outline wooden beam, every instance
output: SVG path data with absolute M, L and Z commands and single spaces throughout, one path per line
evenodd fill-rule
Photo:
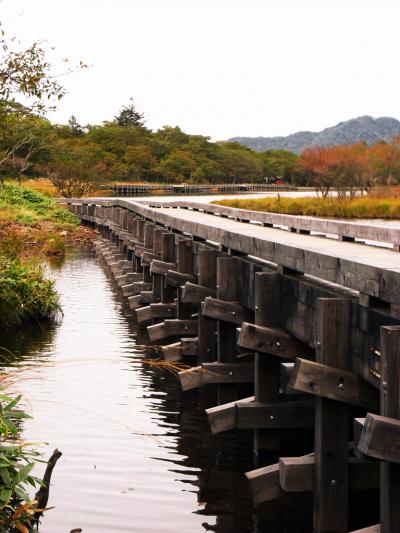
M 254 365 L 251 363 L 228 363 L 212 362 L 210 363 L 204 363 L 200 366 L 179 372 L 179 377 L 183 391 L 199 387 L 206 384 L 252 383 L 254 379 Z
M 151 303 L 150 306 L 152 318 L 176 318 L 176 303 Z
M 366 417 L 358 444 L 358 448 L 364 455 L 382 460 L 400 464 L 400 420 L 389 418 L 374 414 L 368 413 Z
M 228 302 L 211 297 L 207 297 L 204 301 L 204 304 L 201 311 L 204 316 L 218 320 L 220 320 L 234 324 L 239 325 L 244 321 L 247 316 L 248 319 L 249 312 L 244 307 L 244 306 L 236 302 Z
M 350 371 L 299 358 L 297 357 L 290 381 L 289 386 L 294 390 L 346 403 L 371 409 L 377 409 L 379 405 L 379 391 Z
M 183 285 L 188 281 L 192 282 L 196 282 L 196 278 L 194 275 L 186 273 L 178 272 L 174 270 L 168 270 L 165 276 L 165 284 L 174 287 L 179 287 Z
M 206 412 L 212 433 L 215 434 L 219 433 L 236 428 L 236 407 L 237 403 L 246 403 L 254 401 L 254 396 L 241 400 L 231 402 L 207 409 L 206 408 Z
M 153 294 L 152 291 L 143 291 L 139 294 L 128 297 L 129 309 L 134 310 L 147 304 L 151 303 L 153 298 Z
M 197 334 L 197 320 L 192 320 L 168 319 L 160 324 L 153 325 L 146 327 L 151 341 L 154 342 L 172 336 Z
M 181 338 L 181 352 L 183 356 L 197 356 L 198 354 L 198 337 L 192 338 L 188 337 L 190 338 Z
M 183 288 L 182 293 L 182 301 L 185 303 L 191 303 L 195 304 L 195 303 L 199 304 L 205 300 L 205 298 L 210 296 L 213 297 L 217 294 L 215 289 L 203 286 L 189 282 L 186 282 Z
M 283 491 L 288 492 L 312 492 L 314 489 L 314 481 L 315 459 L 314 453 L 303 457 L 281 457 L 279 461 L 280 485 Z M 350 487 L 355 490 L 369 490 L 379 488 L 379 464 L 376 462 L 367 462 L 351 456 L 348 461 L 349 467 L 349 473 Z
M 152 321 L 153 318 L 151 308 L 150 306 L 146 306 L 135 310 L 136 315 L 138 323 L 141 324 L 147 323 Z
M 314 427 L 314 403 L 309 401 L 276 401 L 278 402 L 263 403 L 255 402 L 237 406 L 237 427 L 240 429 L 273 429 L 296 428 L 310 428 Z
M 171 344 L 162 346 L 163 355 L 165 360 L 171 362 L 176 362 L 181 360 L 182 358 L 181 342 L 177 342 Z
M 157 274 L 161 275 L 166 274 L 169 270 L 173 270 L 176 268 L 176 264 L 171 262 L 162 261 L 157 259 L 153 259 L 150 266 L 150 272 L 153 274 Z
M 251 491 L 253 496 L 253 501 L 257 504 L 274 500 L 279 498 L 282 496 L 283 492 L 280 486 L 279 479 L 279 463 L 257 469 L 245 473 Z
M 299 340 L 282 330 L 284 329 L 260 326 L 248 323 L 243 323 L 241 329 L 238 342 L 239 346 L 258 352 L 266 353 L 287 359 L 294 359 L 301 356 L 306 357 L 311 354 L 311 349 Z

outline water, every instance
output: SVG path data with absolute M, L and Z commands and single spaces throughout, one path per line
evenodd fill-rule
M 296 510 L 289 515 L 277 504 L 268 505 L 266 513 L 254 510 L 242 473 L 254 467 L 249 433 L 211 435 L 202 409 L 197 406 L 197 392 L 182 394 L 176 377 L 142 363 L 142 359 L 152 354 L 144 345 L 146 338 L 118 300 L 111 282 L 92 254 L 76 252 L 60 268 L 53 267 L 50 272 L 60 294 L 64 317 L 60 323 L 50 328 L 28 328 L 0 340 L 0 344 L 14 353 L 15 359 L 8 363 L 16 379 L 11 391 L 23 393 L 28 411 L 35 417 L 24 423 L 23 437 L 30 442 L 48 442 L 42 448 L 47 457 L 56 446 L 64 453 L 54 470 L 49 505 L 56 507 L 46 513 L 40 528 L 40 533 L 67 533 L 74 528 L 82 528 L 84 533 L 139 532 L 170 533 L 207 531 L 249 533 L 260 531 L 261 524 L 268 524 L 268 531 L 310 531 L 301 527 L 303 519 Z

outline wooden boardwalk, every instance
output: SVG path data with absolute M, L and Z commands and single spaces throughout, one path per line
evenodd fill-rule
M 348 533 L 353 491 L 376 491 L 377 502 L 381 498 L 380 526 L 366 523 L 360 515 L 353 529 L 367 527 L 365 531 L 400 532 L 400 317 L 400 255 L 396 250 L 400 230 L 386 232 L 370 227 L 366 229 L 321 226 L 319 233 L 334 233 L 342 239 L 313 235 L 316 230 L 303 221 L 286 218 L 286 230 L 270 227 L 279 218 L 250 222 L 257 215 L 221 210 L 213 214 L 195 203 L 182 202 L 183 210 L 172 204 L 136 202 L 124 199 L 106 200 L 69 200 L 70 207 L 85 223 L 98 227 L 102 236 L 96 247 L 140 324 L 146 324 L 150 341 L 163 347 L 164 358 L 170 362 L 192 364 L 190 369 L 179 372 L 182 390 L 199 389 L 199 400 L 206 411 L 212 432 L 252 430 L 254 435 L 254 451 L 259 467 L 246 474 L 255 502 L 259 504 L 298 492 L 312 493 L 314 501 L 314 531 L 318 533 Z M 350 242 L 365 234 L 373 241 L 383 240 L 395 249 Z M 285 455 L 287 433 L 298 448 L 298 455 Z M 275 463 L 265 462 L 272 452 L 281 458 Z

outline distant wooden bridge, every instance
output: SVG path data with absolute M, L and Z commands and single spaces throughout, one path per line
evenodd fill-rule
M 176 195 L 201 194 L 216 194 L 248 192 L 289 191 L 297 190 L 292 185 L 268 184 L 183 184 L 127 184 L 120 185 L 105 185 L 100 188 L 112 191 L 114 196 L 121 197 L 129 197 L 155 194 Z
M 102 236 L 96 249 L 112 273 L 130 308 L 136 312 L 139 323 L 146 324 L 150 341 L 157 344 L 163 343 L 163 354 L 167 361 L 192 363 L 193 367 L 178 374 L 183 390 L 202 389 L 202 402 L 208 404 L 206 411 L 212 432 L 251 429 L 254 433 L 254 449 L 260 459 L 260 467 L 246 474 L 256 504 L 302 492 L 312 492 L 314 499 L 314 531 L 318 533 L 348 533 L 352 491 L 376 491 L 376 498 L 381 500 L 380 524 L 368 525 L 361 515 L 356 526 L 366 533 L 400 533 L 400 228 L 387 228 L 246 211 L 185 201 L 168 203 L 122 200 L 83 199 L 64 201 L 85 223 L 98 228 Z M 299 449 L 305 435 L 312 442 L 307 455 L 281 457 L 275 464 L 261 463 L 264 452 L 280 453 L 284 436 L 289 431 Z

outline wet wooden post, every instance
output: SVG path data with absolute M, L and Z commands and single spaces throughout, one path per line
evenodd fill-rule
M 201 308 L 203 304 L 199 304 L 198 341 L 198 363 L 215 361 L 217 357 L 217 323 L 214 319 L 201 315 Z M 200 249 L 198 258 L 199 264 L 198 277 L 199 285 L 216 290 L 217 284 L 217 263 L 218 251 L 211 248 Z
M 314 498 L 314 533 L 346 533 L 348 518 L 348 452 L 349 430 L 349 407 L 344 403 L 317 396 L 315 406 L 315 475 Z M 326 298 L 318 298 L 317 303 L 317 334 L 316 359 L 318 363 L 345 370 L 349 368 L 350 301 L 346 299 Z
M 162 276 L 157 274 L 152 274 L 152 282 L 153 302 L 157 303 L 161 302 L 162 282 Z M 159 255 L 161 258 L 161 250 L 162 236 L 164 232 L 164 228 L 156 228 L 154 231 L 153 252 L 155 255 Z
M 277 327 L 281 325 L 280 308 L 281 310 L 281 275 L 277 272 L 259 272 L 255 274 L 255 324 L 260 326 Z M 265 403 L 278 401 L 279 397 L 280 377 L 280 366 L 281 362 L 277 357 L 256 353 L 255 356 L 255 401 Z M 279 445 L 279 439 L 278 432 L 269 430 L 256 429 L 254 432 L 254 448 L 256 460 L 261 450 L 277 450 Z
M 146 223 L 144 227 L 144 248 L 146 249 L 153 250 L 154 235 L 155 225 L 152 223 Z M 150 272 L 150 266 L 142 264 L 143 274 L 143 283 L 152 283 L 152 278 Z
M 146 221 L 142 219 L 138 219 L 137 221 L 136 240 L 137 244 L 143 246 L 144 244 L 144 234 Z M 138 273 L 142 273 L 143 272 L 143 268 L 141 264 L 141 258 L 134 254 L 135 256 L 135 260 L 134 258 L 135 264 L 134 271 Z
M 188 274 L 193 274 L 193 262 L 192 247 L 193 243 L 191 239 L 178 237 L 176 245 L 177 257 L 176 256 L 177 264 L 177 272 Z M 192 304 L 182 302 L 182 296 L 181 292 L 182 288 L 178 286 L 177 291 L 177 318 L 182 319 L 191 318 L 192 308 Z
M 176 259 L 175 236 L 172 232 L 166 232 L 162 234 L 161 245 L 161 257 L 162 261 L 169 263 L 175 263 Z M 162 282 L 161 298 L 161 302 L 166 303 L 173 302 L 174 298 L 175 292 L 174 288 L 166 285 L 164 278 Z
M 381 343 L 381 415 L 388 418 L 400 420 L 400 326 L 383 326 L 380 331 Z M 380 495 L 381 517 L 381 533 L 393 533 L 400 530 L 400 463 L 381 461 L 381 484 Z M 382 447 L 383 451 L 388 446 L 388 442 L 382 441 Z
M 221 300 L 230 301 L 234 301 L 238 300 L 238 291 L 241 280 L 238 279 L 238 263 L 239 259 L 229 256 L 217 258 L 217 298 Z M 217 320 L 217 355 L 218 362 L 225 363 L 237 362 L 237 354 L 236 331 L 237 325 L 220 320 Z M 229 384 L 220 384 L 218 387 L 218 403 L 223 404 L 237 399 L 237 386 Z

